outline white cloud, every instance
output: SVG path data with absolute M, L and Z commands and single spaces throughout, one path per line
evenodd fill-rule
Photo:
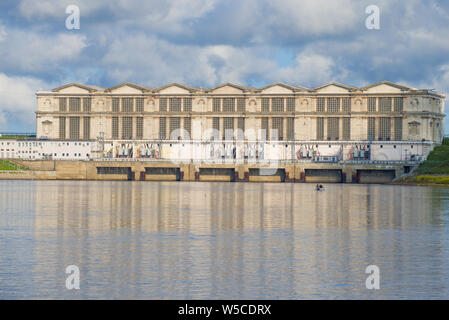
M 308 86 L 315 86 L 326 83 L 332 80 L 344 81 L 347 76 L 347 71 L 337 65 L 331 57 L 322 55 L 312 52 L 305 51 L 298 54 L 293 65 L 279 70 L 279 76 L 280 80 L 291 83 Z
M 0 131 L 8 131 L 8 124 L 6 120 L 6 114 L 10 113 L 19 118 L 24 128 L 33 128 L 35 119 L 34 112 L 36 109 L 36 105 L 35 94 L 37 90 L 49 88 L 53 86 L 39 79 L 31 77 L 12 77 L 0 72 Z
M 0 65 L 3 70 L 8 69 L 18 72 L 29 72 L 50 71 L 50 69 L 58 66 L 61 62 L 76 59 L 83 49 L 87 47 L 86 38 L 84 35 L 66 33 L 50 34 L 13 29 L 8 32 L 8 36 L 0 48 L 0 57 L 1 55 Z

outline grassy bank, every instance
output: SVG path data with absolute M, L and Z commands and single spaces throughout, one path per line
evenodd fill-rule
M 13 162 L 5 160 L 0 160 L 0 171 L 12 171 L 23 170 L 27 170 L 29 169 L 25 167 L 17 164 Z
M 428 157 L 411 175 L 397 181 L 397 183 L 411 184 L 428 185 L 449 185 L 449 139 L 444 138 L 441 146 L 435 147 Z

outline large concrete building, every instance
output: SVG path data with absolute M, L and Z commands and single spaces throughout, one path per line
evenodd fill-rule
M 440 143 L 443 137 L 444 96 L 432 90 L 412 88 L 387 82 L 381 82 L 362 88 L 358 88 L 338 83 L 330 83 L 313 89 L 277 83 L 261 88 L 245 87 L 228 83 L 209 89 L 192 87 L 175 83 L 158 88 L 153 88 L 127 83 L 107 89 L 73 83 L 48 91 L 37 91 L 37 137 L 53 140 L 93 140 L 100 137 L 106 140 L 204 140 L 255 140 L 308 142 L 315 141 L 370 141 L 423 142 Z

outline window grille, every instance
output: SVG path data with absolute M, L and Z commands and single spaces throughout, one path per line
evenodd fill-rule
M 331 117 L 329 118 L 328 119 L 327 134 L 328 140 L 339 140 L 339 118 L 335 117 Z
M 238 98 L 237 101 L 237 111 L 240 112 L 245 112 L 245 98 Z
M 340 99 L 338 98 L 328 98 L 327 101 L 328 104 L 327 109 L 328 113 L 336 113 L 340 112 Z
M 112 112 L 119 112 L 120 102 L 119 98 L 112 98 Z
M 368 100 L 368 112 L 374 112 L 378 111 L 376 109 L 376 98 L 372 97 L 369 97 Z
M 293 97 L 288 97 L 287 100 L 287 112 L 294 112 L 295 110 L 295 98 Z
M 379 119 L 379 140 L 384 141 L 389 141 L 391 137 L 391 118 L 383 117 Z
M 284 112 L 284 98 L 273 98 L 272 101 L 272 112 Z
M 317 104 L 316 111 L 319 112 L 324 112 L 325 110 L 325 98 L 319 97 L 317 99 Z
M 136 98 L 136 112 L 142 113 L 143 111 L 144 113 L 144 98 Z
M 133 105 L 134 99 L 132 98 L 122 98 L 122 112 L 128 112 L 126 113 L 133 112 L 134 107 Z
M 235 99 L 233 98 L 224 98 L 223 101 L 223 112 L 235 112 Z
M 184 98 L 183 101 L 184 106 L 183 107 L 184 112 L 191 112 L 192 110 L 192 98 Z
M 59 117 L 59 139 L 65 139 L 66 137 L 66 117 Z
M 169 111 L 172 112 L 181 112 L 181 98 L 170 98 L 169 103 Z
M 132 117 L 123 117 L 122 120 L 122 139 L 132 139 L 133 130 Z
M 119 137 L 119 121 L 118 117 L 113 117 L 112 120 L 112 138 L 114 139 L 118 139 Z
M 143 117 L 137 117 L 136 120 L 136 139 L 143 139 Z
M 270 99 L 268 98 L 262 98 L 261 107 L 261 111 L 266 113 L 270 111 Z
M 63 112 L 67 111 L 67 98 L 60 97 L 59 100 L 59 111 Z
M 90 117 L 84 117 L 83 120 L 83 139 L 85 140 L 89 140 L 90 138 Z
M 162 112 L 166 112 L 167 110 L 167 98 L 160 98 L 159 101 L 159 111 Z
M 81 110 L 81 99 L 79 98 L 70 98 L 69 101 L 69 111 L 74 112 L 80 112 Z
M 159 139 L 164 140 L 166 139 L 166 119 L 165 117 L 161 117 L 159 120 Z
M 80 117 L 70 117 L 69 122 L 70 120 L 70 124 L 69 135 L 71 140 L 79 140 L 80 136 Z
M 368 117 L 368 126 L 367 130 L 368 140 L 375 140 L 375 125 L 376 119 L 374 117 L 370 117 L 369 119 Z
M 319 140 L 324 140 L 324 118 L 320 117 L 318 119 L 317 117 L 316 134 L 316 139 Z
M 351 139 L 351 131 L 350 122 L 351 124 L 350 118 L 343 118 L 343 140 L 348 141 Z
M 214 98 L 213 101 L 213 112 L 221 112 L 221 99 L 219 98 Z

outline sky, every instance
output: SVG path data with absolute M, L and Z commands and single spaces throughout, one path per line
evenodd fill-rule
M 176 82 L 194 86 L 212 87 L 226 82 L 259 87 L 278 81 L 311 88 L 333 81 L 359 87 L 382 81 L 388 81 L 423 89 L 434 89 L 446 95 L 449 90 L 449 1 L 423 0 L 208 0 L 68 0 L 0 0 L 0 132 L 35 132 L 36 90 L 48 90 L 73 82 L 108 87 L 127 82 L 154 87 Z M 80 12 L 80 28 L 71 30 L 66 27 L 67 14 L 66 10 L 69 5 L 76 5 Z M 366 8 L 371 5 L 379 7 L 380 29 L 368 29 Z M 449 132 L 449 118 L 444 131 Z

